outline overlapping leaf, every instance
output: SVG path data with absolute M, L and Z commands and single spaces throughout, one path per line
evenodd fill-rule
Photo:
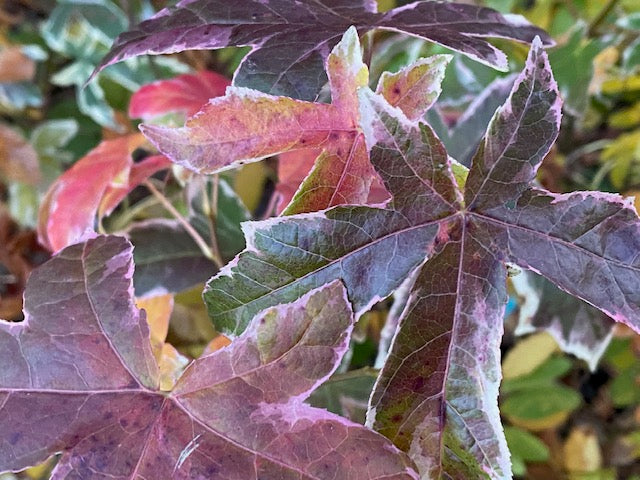
M 518 325 L 514 334 L 522 335 L 541 330 L 549 332 L 561 347 L 562 351 L 570 353 L 587 362 L 591 370 L 595 371 L 599 361 L 610 341 L 613 333 L 614 321 L 600 311 L 584 302 L 561 291 L 547 280 L 530 272 L 523 272 L 512 279 L 512 283 L 517 293 L 525 299 L 520 311 Z
M 146 85 L 141 88 L 132 96 L 129 107 L 129 117 L 142 119 L 148 121 L 168 113 L 180 113 L 188 118 L 200 110 L 203 105 L 211 98 L 218 97 L 224 95 L 226 88 L 230 85 L 230 81 L 221 75 L 211 71 L 201 71 L 194 74 L 184 74 L 168 80 L 160 80 Z
M 470 166 L 473 157 L 484 135 L 494 112 L 507 98 L 514 83 L 514 75 L 503 78 L 499 78 L 490 83 L 487 87 L 478 94 L 457 120 L 452 128 L 448 127 L 436 110 L 430 110 L 427 115 L 428 122 L 434 129 L 444 144 L 450 156 L 466 166 Z
M 207 49 L 231 46 L 252 46 L 253 50 L 247 55 L 235 75 L 234 84 L 255 89 L 272 94 L 283 95 L 305 100 L 314 100 L 326 80 L 323 70 L 324 59 L 348 27 L 353 25 L 362 33 L 375 28 L 397 31 L 436 42 L 486 63 L 504 69 L 506 65 L 506 56 L 482 37 L 499 37 L 528 42 L 536 35 L 542 35 L 546 42 L 551 40 L 540 30 L 525 22 L 506 18 L 494 10 L 469 5 L 443 2 L 420 1 L 382 13 L 377 13 L 375 0 L 300 0 L 293 7 L 289 0 L 243 0 L 230 3 L 225 0 L 182 0 L 173 8 L 162 10 L 155 17 L 140 24 L 133 30 L 120 35 L 103 61 L 102 67 L 136 55 L 170 53 L 191 49 Z
M 336 177 L 336 173 L 356 177 L 363 173 L 354 168 L 349 168 L 349 162 L 341 161 L 330 154 L 319 157 L 317 167 L 313 169 L 314 162 L 321 152 L 316 149 L 287 152 L 280 156 L 278 173 L 279 181 L 276 190 L 280 194 L 279 213 L 292 214 L 318 210 L 342 203 L 381 203 L 388 198 L 388 194 L 377 178 L 374 178 L 366 198 L 364 190 L 360 195 L 339 188 L 340 182 L 328 180 Z M 405 114 L 414 119 L 421 117 L 433 104 L 441 92 L 441 84 L 445 69 L 451 57 L 447 55 L 436 55 L 431 57 L 421 59 L 393 74 L 386 72 L 380 77 L 377 89 L 391 104 L 402 109 Z M 318 194 L 323 188 L 328 192 L 334 191 L 329 201 L 319 201 Z M 345 172 L 339 172 L 339 167 L 342 163 Z
M 457 187 L 443 146 L 427 125 L 416 125 L 378 96 L 363 88 L 361 94 L 365 131 L 376 141 L 370 158 L 393 198 L 384 210 L 368 207 L 336 207 L 323 212 L 268 220 L 245 225 L 248 249 L 209 283 L 204 296 L 216 325 L 232 334 L 242 332 L 255 311 L 291 299 L 314 287 L 338 278 L 343 280 L 357 315 L 398 286 L 411 271 L 427 260 L 420 268 L 389 356 L 372 395 L 369 422 L 411 455 L 425 478 L 510 478 L 509 456 L 498 414 L 499 350 L 505 301 L 506 261 L 543 274 L 560 287 L 640 332 L 640 221 L 630 204 L 617 196 L 599 193 L 552 194 L 531 186 L 538 167 L 557 136 L 560 119 L 560 97 L 540 41 L 535 41 L 524 69 L 505 104 L 496 112 L 474 161 L 463 192 Z
M 100 217 L 109 214 L 132 189 L 155 172 L 166 168 L 171 164 L 165 157 L 156 155 L 134 164 L 131 154 L 137 148 L 144 144 L 144 138 L 137 133 L 111 140 L 105 140 L 57 179 L 50 188 L 40 208 L 38 224 L 38 233 L 40 242 L 52 251 L 57 251 L 80 240 L 86 233 L 94 230 L 96 214 Z
M 305 149 L 312 150 L 311 156 L 302 154 L 301 159 L 309 159 L 320 150 L 315 167 L 306 179 L 286 210 L 287 214 L 315 211 L 337 205 L 365 203 L 375 175 L 369 161 L 363 132 L 360 128 L 357 89 L 368 84 L 368 71 L 362 60 L 356 28 L 350 28 L 328 58 L 327 65 L 331 86 L 332 104 L 310 103 L 283 97 L 275 97 L 253 90 L 230 88 L 226 96 L 212 101 L 182 128 L 175 129 L 143 124 L 142 131 L 161 151 L 175 162 L 202 173 L 212 173 L 283 152 Z M 448 56 L 437 56 L 430 59 L 424 59 L 394 75 L 385 76 L 379 90 L 392 102 L 403 108 L 412 116 L 421 116 L 437 97 Z M 425 98 L 417 103 L 412 98 Z
M 163 219 L 153 219 L 137 223 L 127 230 L 127 235 L 134 246 L 134 259 L 136 267 L 134 278 L 136 296 L 144 296 L 169 292 L 177 293 L 204 282 L 217 271 L 215 264 L 203 254 L 201 249 L 177 220 Z M 250 215 L 236 194 L 223 179 L 218 179 L 217 206 L 215 227 L 217 244 L 221 256 L 224 261 L 232 259 L 244 246 L 244 240 L 240 227 L 241 222 L 249 220 Z M 211 242 L 210 220 L 201 207 L 203 190 L 207 185 L 198 184 L 197 179 L 192 179 L 189 185 L 188 192 L 196 198 L 191 198 L 188 221 L 207 243 Z
M 255 319 L 245 334 L 228 347 L 193 362 L 170 393 L 159 392 L 159 370 L 152 351 L 145 315 L 134 306 L 131 281 L 132 271 L 131 246 L 121 237 L 100 237 L 67 248 L 32 275 L 25 294 L 25 322 L 0 324 L 0 360 L 3 366 L 0 378 L 0 472 L 16 471 L 42 461 L 57 452 L 63 452 L 51 478 L 116 479 L 145 478 L 169 479 L 221 478 L 264 479 L 418 479 L 408 459 L 379 434 L 327 412 L 302 404 L 302 400 L 333 372 L 346 349 L 353 318 L 342 286 L 338 281 L 310 293 L 294 303 L 269 309 Z

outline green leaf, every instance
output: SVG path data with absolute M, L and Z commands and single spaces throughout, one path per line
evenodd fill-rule
M 546 419 L 560 413 L 570 412 L 578 408 L 582 402 L 582 398 L 574 389 L 558 384 L 559 385 L 539 386 L 534 389 L 527 389 L 511 393 L 507 399 L 502 403 L 501 409 L 503 414 L 511 421 L 522 421 L 541 420 Z
M 369 368 L 365 368 L 341 374 L 336 374 L 316 390 L 309 398 L 308 402 L 313 406 L 326 409 L 331 412 L 338 414 L 358 423 L 364 424 L 369 396 L 373 388 L 378 372 Z
M 509 426 L 505 426 L 505 435 L 511 454 L 521 459 L 526 462 L 543 462 L 548 460 L 550 456 L 549 450 L 546 444 L 537 437 L 525 430 L 517 427 Z
M 523 390 L 533 390 L 541 387 L 552 385 L 555 380 L 564 376 L 572 368 L 572 362 L 567 358 L 563 356 L 554 356 L 549 359 L 530 374 L 526 376 L 502 381 L 501 390 L 503 394 Z
M 583 24 L 578 24 L 573 30 L 565 44 L 555 47 L 549 51 L 549 60 L 564 100 L 564 109 L 575 116 L 580 117 L 584 114 L 588 101 L 588 88 L 594 73 L 593 60 L 602 49 L 601 41 L 597 39 L 589 39 L 586 33 L 588 28 Z
M 43 103 L 43 97 L 37 86 L 28 82 L 19 82 L 17 83 L 0 83 L 0 112 L 9 113 L 13 113 L 21 111 L 27 108 L 34 108 L 41 107 Z
M 640 404 L 640 390 L 639 386 L 640 376 L 640 364 L 638 364 L 636 358 L 636 362 L 628 368 L 621 371 L 613 380 L 610 385 L 610 395 L 614 405 L 617 407 L 625 407 Z

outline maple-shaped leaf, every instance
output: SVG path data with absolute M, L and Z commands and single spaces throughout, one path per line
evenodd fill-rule
M 379 434 L 333 414 L 305 405 L 302 400 L 334 371 L 347 347 L 353 318 L 343 288 L 338 281 L 310 293 L 294 303 L 271 308 L 255 318 L 247 332 L 229 346 L 192 362 L 170 393 L 158 391 L 159 371 L 151 347 L 149 330 L 144 313 L 135 308 L 131 280 L 133 269 L 130 244 L 123 238 L 102 236 L 67 248 L 32 274 L 25 293 L 25 322 L 0 324 L 0 472 L 19 470 L 62 452 L 51 478 L 114 479 L 323 479 L 418 479 L 408 459 Z
M 169 113 L 180 113 L 188 118 L 200 110 L 203 105 L 211 98 L 218 97 L 224 95 L 226 89 L 231 83 L 228 79 L 217 73 L 204 70 L 193 74 L 184 74 L 168 80 L 161 80 L 145 85 L 132 95 L 128 113 L 130 118 L 140 118 L 144 121 L 149 121 Z
M 229 88 L 225 97 L 212 100 L 182 128 L 170 128 L 152 125 L 142 125 L 141 130 L 157 148 L 175 162 L 200 173 L 213 173 L 284 152 L 304 149 L 311 150 L 311 156 L 302 154 L 302 159 L 308 159 L 320 152 L 313 169 L 286 210 L 288 214 L 319 210 L 340 204 L 352 204 L 365 203 L 375 176 L 369 160 L 364 135 L 359 126 L 359 103 L 357 91 L 368 84 L 368 71 L 363 62 L 356 28 L 350 28 L 327 59 L 332 98 L 332 104 L 306 102 L 285 97 L 277 97 L 242 88 Z M 437 96 L 444 71 L 451 56 L 442 55 L 418 62 L 386 80 L 382 92 L 413 116 L 423 114 Z M 418 102 L 407 101 L 412 96 L 426 100 Z
M 174 7 L 162 10 L 155 17 L 141 23 L 133 30 L 120 35 L 99 68 L 130 57 L 145 54 L 173 53 L 191 49 L 208 49 L 232 46 L 253 46 L 252 50 L 244 59 L 234 77 L 234 85 L 251 88 L 272 94 L 283 95 L 305 100 L 314 100 L 326 80 L 323 70 L 323 64 L 329 52 L 348 28 L 353 25 L 362 33 L 377 28 L 399 32 L 433 41 L 500 69 L 506 69 L 506 56 L 482 37 L 497 37 L 529 42 L 538 34 L 549 44 L 553 42 L 543 31 L 518 18 L 507 18 L 494 10 L 470 5 L 444 2 L 420 1 L 382 13 L 378 13 L 375 0 L 239 0 L 231 3 L 226 0 L 182 0 Z
M 536 40 L 505 104 L 494 115 L 462 190 L 452 173 L 445 149 L 428 126 L 417 124 L 369 90 L 361 89 L 362 118 L 369 137 L 376 139 L 370 158 L 393 198 L 384 209 L 368 207 L 336 207 L 326 211 L 244 224 L 248 248 L 208 283 L 204 296 L 215 323 L 232 335 L 242 331 L 255 311 L 295 297 L 334 278 L 343 280 L 357 315 L 394 290 L 418 266 L 417 276 L 387 360 L 372 395 L 368 422 L 412 457 L 424 478 L 511 478 L 509 455 L 500 422 L 497 399 L 500 376 L 500 350 L 506 294 L 507 261 L 542 274 L 561 288 L 640 332 L 640 220 L 629 202 L 616 195 L 588 192 L 556 195 L 532 186 L 537 168 L 557 137 L 560 120 L 560 97 L 540 41 Z
M 158 155 L 148 157 L 138 163 L 134 163 L 131 153 L 146 142 L 141 134 L 132 134 L 102 142 L 57 179 L 50 188 L 40 207 L 38 223 L 38 235 L 40 243 L 54 252 L 79 241 L 89 232 L 93 232 L 96 216 L 100 218 L 111 213 L 130 191 L 159 170 L 168 168 L 171 164 L 164 156 Z

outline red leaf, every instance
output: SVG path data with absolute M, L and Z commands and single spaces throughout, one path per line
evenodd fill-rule
M 98 211 L 98 217 L 108 216 L 117 206 L 132 190 L 158 171 L 171 167 L 171 161 L 162 155 L 155 155 L 146 158 L 140 162 L 132 165 L 129 174 L 129 181 L 125 184 L 110 184 L 107 188 L 100 203 Z
M 144 86 L 133 95 L 129 107 L 129 117 L 134 118 L 141 118 L 146 121 L 158 116 L 170 113 L 183 113 L 185 117 L 189 117 L 196 113 L 209 99 L 224 95 L 226 89 L 232 82 L 218 73 L 207 71 L 201 71 L 194 74 L 184 74 L 169 80 L 160 80 Z
M 111 140 L 104 141 L 60 176 L 50 188 L 42 204 L 39 213 L 38 230 L 39 242 L 52 251 L 57 251 L 80 240 L 88 233 L 93 232 L 96 215 L 100 211 L 100 216 L 110 213 L 128 192 L 149 176 L 159 170 L 167 168 L 168 162 L 164 157 L 158 156 L 151 157 L 134 166 L 131 154 L 134 150 L 144 144 L 145 140 L 141 134 L 133 134 Z

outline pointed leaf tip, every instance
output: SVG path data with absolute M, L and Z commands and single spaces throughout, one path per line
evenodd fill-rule
M 411 461 L 382 436 L 355 423 L 303 403 L 303 399 L 334 371 L 347 347 L 354 317 L 340 281 L 316 289 L 292 304 L 275 306 L 255 318 L 251 328 L 227 347 L 192 362 L 170 394 L 159 390 L 158 367 L 151 348 L 149 329 L 144 316 L 134 305 L 131 279 L 133 267 L 131 245 L 123 237 L 103 236 L 67 248 L 32 273 L 25 294 L 25 322 L 17 323 L 0 322 L 0 361 L 3 366 L 0 388 L 0 472 L 21 470 L 62 452 L 51 478 L 79 478 L 90 480 L 109 478 L 240 478 L 248 480 L 294 478 L 369 480 L 381 479 L 418 480 Z
M 221 48 L 231 46 L 254 46 L 236 72 L 234 84 L 258 89 L 262 91 L 304 100 L 314 100 L 327 80 L 321 68 L 328 54 L 348 26 L 356 24 L 361 32 L 379 28 L 405 33 L 441 44 L 501 70 L 507 68 L 506 56 L 482 37 L 498 37 L 528 42 L 537 34 L 549 39 L 544 31 L 518 18 L 510 18 L 489 8 L 445 2 L 416 2 L 378 14 L 371 0 L 340 0 L 328 2 L 301 0 L 292 8 L 290 0 L 236 0 L 232 5 L 226 0 L 199 0 L 197 15 L 191 1 L 181 1 L 119 36 L 97 70 L 111 64 L 136 55 L 173 53 L 185 50 Z M 265 28 L 256 28 L 256 23 L 262 24 Z

